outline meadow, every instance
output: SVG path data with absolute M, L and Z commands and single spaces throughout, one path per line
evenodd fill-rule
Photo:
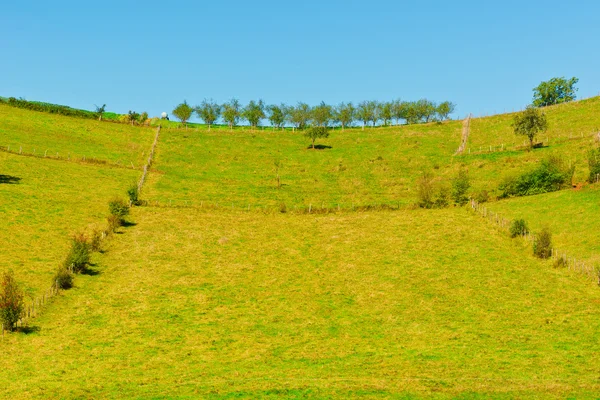
M 251 212 L 209 212 L 156 208 L 137 208 L 131 218 L 139 224 L 108 245 L 106 253 L 98 259 L 100 275 L 81 278 L 76 288 L 59 296 L 35 324 L 41 326 L 40 332 L 10 336 L 4 343 L 0 383 L 9 388 L 6 397 L 117 398 L 177 397 L 228 398 L 389 398 L 499 398 L 532 397 L 555 398 L 593 398 L 598 392 L 600 291 L 581 276 L 552 268 L 550 264 L 533 258 L 521 242 L 498 236 L 494 229 L 466 210 L 357 213 L 300 216 L 285 214 L 267 215 Z
M 557 246 L 574 257 L 597 263 L 598 185 L 534 196 L 496 201 L 498 183 L 506 176 L 527 170 L 549 155 L 561 155 L 576 165 L 574 184 L 588 176 L 584 153 L 595 144 L 592 138 L 600 98 L 546 109 L 551 120 L 550 145 L 529 152 L 517 147 L 519 142 L 510 129 L 510 114 L 472 120 L 467 152 L 455 155 L 461 139 L 462 121 L 335 131 L 313 151 L 303 133 L 268 129 L 210 129 L 196 125 L 186 129 L 162 128 L 153 165 L 142 191 L 143 206 L 133 208 L 129 225 L 103 243 L 103 252 L 93 254 L 93 274 L 76 276 L 75 287 L 53 298 L 25 329 L 4 336 L 0 345 L 0 398 L 463 398 L 597 398 L 600 390 L 598 353 L 600 349 L 600 289 L 586 276 L 533 257 L 530 245 L 520 238 L 514 239 L 466 207 L 427 210 L 415 208 L 417 179 L 425 171 L 433 171 L 437 185 L 449 185 L 460 168 L 467 168 L 472 184 L 471 193 L 490 191 L 489 208 L 509 218 L 525 218 L 535 232 L 548 223 Z M 68 250 L 70 234 L 105 223 L 108 199 L 125 196 L 126 188 L 140 177 L 141 170 L 27 156 L 0 152 L 0 272 L 12 268 L 29 298 L 45 288 Z M 21 141 L 48 148 L 61 146 L 74 153 L 87 152 L 111 163 L 127 159 L 143 165 L 156 130 L 0 107 L 0 140 L 16 147 Z M 498 151 L 474 151 L 475 146 L 510 143 L 511 147 Z M 307 208 L 329 207 L 328 213 L 306 213 Z M 590 135 L 573 136 L 578 129 Z M 388 206 L 369 210 L 367 205 Z
M 108 211 L 108 202 L 112 197 L 123 194 L 129 185 L 139 177 L 139 171 L 75 163 L 9 154 L 0 152 L 0 208 L 0 241 L 2 249 L 0 253 L 0 274 L 12 268 L 16 277 L 23 284 L 27 297 L 32 297 L 49 287 L 56 269 L 66 255 L 70 245 L 70 237 L 74 234 L 95 225 L 100 226 L 104 224 Z
M 131 167 L 132 163 L 137 169 L 142 166 L 154 136 L 155 129 L 124 124 L 61 116 L 11 107 L 0 103 L 0 148 L 30 154 L 54 156 L 75 159 L 95 159 Z

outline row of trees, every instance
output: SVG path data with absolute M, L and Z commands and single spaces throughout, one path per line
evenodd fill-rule
M 388 126 L 395 122 L 396 126 L 402 122 L 408 124 L 447 120 L 455 109 L 455 105 L 448 101 L 437 103 L 424 99 L 413 102 L 402 101 L 398 100 L 389 102 L 367 101 L 360 102 L 356 106 L 352 103 L 341 103 L 336 106 L 328 105 L 323 102 L 315 106 L 300 102 L 295 107 L 283 104 L 275 105 L 267 105 L 261 100 L 256 101 L 252 100 L 246 106 L 242 106 L 238 100 L 233 99 L 223 104 L 219 104 L 211 100 L 204 100 L 200 105 L 193 107 L 185 101 L 177 106 L 171 113 L 185 125 L 195 113 L 209 128 L 220 119 L 232 128 L 244 120 L 253 128 L 257 127 L 263 120 L 267 119 L 273 128 L 282 128 L 288 126 L 303 129 L 310 126 L 327 128 L 336 125 L 345 128 L 359 122 L 363 127 L 380 125 Z

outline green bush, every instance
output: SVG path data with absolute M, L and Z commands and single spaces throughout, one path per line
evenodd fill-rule
M 450 191 L 447 187 L 443 186 L 441 186 L 438 191 L 436 198 L 434 202 L 434 207 L 437 208 L 444 208 L 448 206 L 449 204 L 450 195 Z
M 509 229 L 510 237 L 514 238 L 518 236 L 522 236 L 526 235 L 529 231 L 529 229 L 525 220 L 523 219 L 515 219 L 517 220 L 513 220 L 511 224 Z
M 568 266 L 568 262 L 566 258 L 562 256 L 558 257 L 554 263 L 554 268 L 565 268 Z
M 484 203 L 488 201 L 489 199 L 489 194 L 486 190 L 482 190 L 478 192 L 477 192 L 474 197 L 475 201 L 479 203 Z
M 138 205 L 140 204 L 139 199 L 139 189 L 137 183 L 135 183 L 135 182 L 131 184 L 127 190 L 127 194 L 131 205 Z
M 600 148 L 596 148 L 598 149 L 593 149 L 589 151 L 588 156 L 588 163 L 590 172 L 588 180 L 589 183 L 593 183 L 597 182 L 600 178 Z
M 107 217 L 108 229 L 108 233 L 112 232 L 114 233 L 117 229 L 123 225 L 123 220 L 119 217 L 114 215 L 110 215 Z
M 422 175 L 417 182 L 417 194 L 418 198 L 417 205 L 422 208 L 432 208 L 434 205 L 434 195 L 433 174 L 425 170 Z
M 58 286 L 60 288 L 64 290 L 69 289 L 73 286 L 73 274 L 64 266 L 60 266 L 57 271 L 53 279 L 53 280 Z
M 49 103 L 29 101 L 22 99 L 18 99 L 11 97 L 7 100 L 7 104 L 14 107 L 36 111 L 75 117 L 81 118 L 96 119 L 96 113 L 89 111 L 76 109 L 66 106 Z
M 67 256 L 63 265 L 66 268 L 72 267 L 74 272 L 79 272 L 84 271 L 86 267 L 90 260 L 90 245 L 87 240 L 86 236 L 82 233 L 74 235 L 72 239 L 70 252 Z
M 4 272 L 0 290 L 0 319 L 5 328 L 9 330 L 14 330 L 16 322 L 21 318 L 24 308 L 23 293 L 15 279 L 12 271 Z
M 452 196 L 454 203 L 460 206 L 464 206 L 468 202 L 469 198 L 467 194 L 468 190 L 470 187 L 470 182 L 467 170 L 461 168 L 452 183 Z
M 560 157 L 550 157 L 541 161 L 538 167 L 519 176 L 506 178 L 499 186 L 501 193 L 501 198 L 532 195 L 550 192 L 559 190 L 570 185 L 574 171 L 574 167 L 568 167 Z
M 548 227 L 544 227 L 540 232 L 536 238 L 534 242 L 533 251 L 535 256 L 539 258 L 546 259 L 551 257 L 552 253 L 552 235 Z
M 109 202 L 109 210 L 110 214 L 117 217 L 121 219 L 121 221 L 122 221 L 124 217 L 128 215 L 130 210 L 129 206 L 124 200 L 117 198 L 115 198 Z
M 101 231 L 97 229 L 93 229 L 92 233 L 90 238 L 89 245 L 91 251 L 96 251 L 96 252 L 101 250 L 102 235 Z

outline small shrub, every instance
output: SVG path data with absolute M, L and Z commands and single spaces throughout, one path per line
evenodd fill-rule
M 127 193 L 131 205 L 138 205 L 140 204 L 139 199 L 139 191 L 137 183 L 132 183 L 128 189 L 127 188 Z
M 489 193 L 485 190 L 481 190 L 475 194 L 474 199 L 479 203 L 484 203 L 488 201 L 489 201 Z
M 120 217 L 113 215 L 109 215 L 107 218 L 108 227 L 108 231 L 114 233 L 118 228 L 122 226 L 122 220 Z
M 60 288 L 64 290 L 69 289 L 73 286 L 73 274 L 64 266 L 60 266 L 57 271 L 53 279 L 53 280 L 58 286 Z
M 81 233 L 74 235 L 71 244 L 71 249 L 64 263 L 64 267 L 67 268 L 72 267 L 73 271 L 78 272 L 83 271 L 86 267 L 90 260 L 90 246 L 85 235 Z
M 14 330 L 16 322 L 21 318 L 24 308 L 23 293 L 15 279 L 12 271 L 8 271 L 3 274 L 2 285 L 0 288 L 0 319 L 5 328 L 9 330 Z
M 101 250 L 102 235 L 101 231 L 97 229 L 93 229 L 91 235 L 89 245 L 91 251 L 93 251 L 97 252 Z
M 529 229 L 525 220 L 523 219 L 515 219 L 517 220 L 513 220 L 511 224 L 509 230 L 511 239 L 512 238 L 514 238 L 518 236 L 522 236 L 526 235 L 529 231 Z
M 109 210 L 111 215 L 120 218 L 122 223 L 124 217 L 128 215 L 130 210 L 129 206 L 123 199 L 115 198 L 109 202 Z
M 470 182 L 467 170 L 461 168 L 452 183 L 452 196 L 454 203 L 460 206 L 464 206 L 468 202 L 468 198 L 467 193 L 470 186 Z
M 280 213 L 285 213 L 287 212 L 287 208 L 286 204 L 282 202 L 283 203 L 280 203 L 279 209 Z
M 598 149 L 593 149 L 589 151 L 588 156 L 588 163 L 590 171 L 588 181 L 590 183 L 594 183 L 600 181 L 600 148 L 596 148 Z
M 552 236 L 549 228 L 545 227 L 540 232 L 536 238 L 534 242 L 533 249 L 534 255 L 539 258 L 546 259 L 552 256 Z
M 568 262 L 566 258 L 562 256 L 558 257 L 554 263 L 554 268 L 565 268 L 568 266 Z
M 434 193 L 433 176 L 430 172 L 426 171 L 422 175 L 417 182 L 417 192 L 418 200 L 417 205 L 422 208 L 432 208 L 434 205 Z
M 444 186 L 440 187 L 436 198 L 434 202 L 434 206 L 437 208 L 444 208 L 448 206 L 450 197 L 450 192 L 448 188 Z

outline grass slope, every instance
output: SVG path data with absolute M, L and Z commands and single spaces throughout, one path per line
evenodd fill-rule
M 126 124 L 111 123 L 85 119 L 81 119 L 25 110 L 0 104 L 0 147 L 10 147 L 12 151 L 18 151 L 21 147 L 23 152 L 43 155 L 48 149 L 48 155 L 54 155 L 58 152 L 60 156 L 65 157 L 70 154 L 71 158 L 94 158 L 115 163 L 119 162 L 129 166 L 131 162 L 138 168 L 143 165 L 153 139 L 155 130 L 150 128 L 140 127 L 132 127 Z
M 12 268 L 19 282 L 23 284 L 28 295 L 35 295 L 40 291 L 48 288 L 55 270 L 66 255 L 69 245 L 69 236 L 91 224 L 104 222 L 108 211 L 107 202 L 115 195 L 123 195 L 128 185 L 139 177 L 139 171 L 74 163 L 14 155 L 0 152 L 0 235 L 1 250 L 0 255 L 0 273 Z
M 587 261 L 600 266 L 600 256 L 597 238 L 600 221 L 600 188 L 597 184 L 578 190 L 568 190 L 540 195 L 517 198 L 491 203 L 488 208 L 511 219 L 524 218 L 534 232 L 539 231 L 544 226 L 548 226 L 553 234 L 553 242 L 556 248 L 579 260 Z
M 42 330 L 29 334 L 10 335 L 2 345 L 0 384 L 6 397 L 97 398 L 199 397 L 206 398 L 347 398 L 351 397 L 516 398 L 595 398 L 600 389 L 598 378 L 600 342 L 600 292 L 584 278 L 533 259 L 520 242 L 497 236 L 493 227 L 464 210 L 357 213 L 301 216 L 285 214 L 194 212 L 189 210 L 140 208 L 132 216 L 140 224 L 112 243 L 100 260 L 100 276 L 80 278 L 78 287 L 61 295 L 35 324 Z
M 448 123 L 394 128 L 337 131 L 329 138 L 316 143 L 332 147 L 321 150 L 308 149 L 310 142 L 301 133 L 239 130 L 230 133 L 226 131 L 163 130 L 157 154 L 156 167 L 161 173 L 150 175 L 151 186 L 145 194 L 151 199 L 166 202 L 170 200 L 182 204 L 186 201 L 196 204 L 207 201 L 244 207 L 248 205 L 277 206 L 283 201 L 288 207 L 318 205 L 335 206 L 339 203 L 348 208 L 353 204 L 412 203 L 414 181 L 422 169 L 430 169 L 435 165 L 451 165 L 453 152 L 460 140 L 461 122 Z M 279 172 L 282 186 L 277 188 L 275 161 L 280 160 L 283 165 Z

